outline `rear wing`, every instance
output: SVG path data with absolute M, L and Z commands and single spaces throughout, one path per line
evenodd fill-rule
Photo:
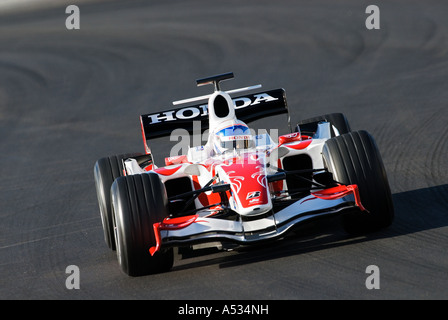
M 155 138 L 167 136 L 171 135 L 172 131 L 176 129 L 186 129 L 191 135 L 193 132 L 193 121 L 201 121 L 201 134 L 208 129 L 209 124 L 208 117 L 208 103 L 203 103 L 149 114 L 141 115 L 140 118 L 143 138 L 145 146 L 146 152 L 151 153 L 145 141 Z M 247 123 L 266 117 L 283 114 L 287 114 L 288 125 L 290 126 L 290 119 L 286 99 L 285 89 L 276 89 L 252 94 L 248 94 L 232 98 L 235 108 L 236 118 Z

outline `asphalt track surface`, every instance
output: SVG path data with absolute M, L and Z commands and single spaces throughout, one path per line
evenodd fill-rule
M 350 299 L 448 299 L 448 108 L 448 4 L 443 1 L 373 1 L 380 9 L 380 30 L 367 30 L 365 9 L 371 1 L 258 1 L 113 1 L 79 2 L 81 25 L 80 30 L 66 30 L 65 6 L 78 2 L 59 1 L 48 6 L 2 10 L 0 16 L 0 299 L 253 299 L 257 300 Z M 114 252 L 109 251 L 104 242 L 93 177 L 93 165 L 99 157 L 128 152 L 143 151 L 138 115 L 169 108 L 172 101 L 208 93 L 211 88 L 195 86 L 195 79 L 232 70 L 237 78 L 225 83 L 225 90 L 260 83 L 267 89 L 285 87 L 293 121 L 332 112 L 344 112 L 353 129 L 366 129 L 376 138 L 387 171 L 395 205 L 395 220 L 392 226 L 376 233 L 349 238 L 336 220 L 317 224 L 271 245 L 227 252 L 216 252 L 183 259 L 177 256 L 172 272 L 131 279 L 120 271 Z M 368 290 L 365 285 L 368 265 L 377 265 L 380 271 L 380 289 Z M 74 264 L 80 269 L 80 289 L 66 289 L 66 268 Z M 263 120 L 261 128 L 284 127 L 281 121 Z M 164 142 L 156 141 L 152 146 L 155 153 L 167 152 Z

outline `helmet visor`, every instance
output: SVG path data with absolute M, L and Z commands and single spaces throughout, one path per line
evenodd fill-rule
M 220 147 L 225 150 L 242 150 L 252 148 L 254 147 L 254 142 L 251 136 L 249 135 L 238 135 L 240 136 L 222 137 L 221 136 L 220 143 Z

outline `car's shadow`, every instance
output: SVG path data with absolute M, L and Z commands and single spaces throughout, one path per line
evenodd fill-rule
M 432 229 L 448 226 L 448 184 L 392 194 L 395 210 L 395 218 L 393 224 L 388 228 L 372 233 L 356 237 L 350 237 L 343 229 L 338 219 L 326 220 L 310 224 L 288 234 L 284 239 L 273 242 L 247 247 L 240 247 L 231 254 L 218 254 L 218 250 L 212 249 L 197 250 L 193 253 L 188 253 L 173 267 L 172 271 L 194 268 L 211 265 L 217 265 L 221 268 L 231 267 L 306 253 L 379 239 L 401 236 Z

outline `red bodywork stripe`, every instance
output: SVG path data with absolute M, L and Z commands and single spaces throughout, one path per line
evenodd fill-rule
M 171 175 L 178 171 L 182 166 L 183 165 L 179 165 L 179 166 L 172 168 L 161 167 L 153 170 L 159 174 L 166 176 Z
M 160 231 L 163 230 L 176 230 L 184 228 L 190 225 L 195 222 L 207 222 L 204 220 L 196 220 L 200 217 L 196 214 L 197 215 L 193 215 L 175 218 L 165 218 L 162 222 L 154 223 L 153 228 L 155 236 L 156 244 L 155 246 L 150 248 L 149 251 L 152 256 L 159 250 L 161 242 L 161 238 Z
M 341 185 L 334 187 L 314 192 L 311 192 L 311 195 L 324 200 L 330 200 L 339 199 L 353 193 L 355 200 L 355 204 L 363 211 L 367 211 L 363 206 L 360 199 L 359 190 L 356 184 L 350 185 Z
M 306 148 L 311 144 L 312 140 L 313 139 L 309 139 L 309 140 L 300 141 L 299 143 L 295 144 L 286 144 L 284 145 L 285 147 L 297 150 L 301 150 Z

